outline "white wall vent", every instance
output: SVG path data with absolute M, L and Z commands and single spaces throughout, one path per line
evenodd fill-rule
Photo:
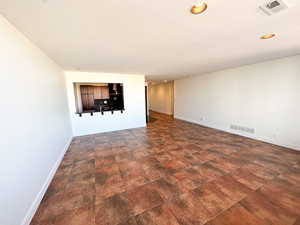
M 231 125 L 230 128 L 231 129 L 240 131 L 249 133 L 254 134 L 255 133 L 255 129 L 241 126 L 235 125 Z
M 278 13 L 287 9 L 288 9 L 288 4 L 282 0 L 271 0 L 260 6 L 260 8 L 264 13 L 268 15 L 272 15 Z

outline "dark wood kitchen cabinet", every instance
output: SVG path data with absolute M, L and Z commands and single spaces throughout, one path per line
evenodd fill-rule
M 80 86 L 81 96 L 82 103 L 83 109 L 84 110 L 93 110 L 94 106 L 94 92 L 92 87 L 88 86 Z
M 102 99 L 109 99 L 109 88 L 107 87 L 101 87 L 101 91 Z
M 94 95 L 94 99 L 101 99 L 102 97 L 102 89 L 101 91 L 102 87 L 98 86 L 95 86 L 93 89 Z
M 83 111 L 90 110 L 95 110 L 94 100 L 97 99 L 109 99 L 109 90 L 108 86 L 97 86 L 81 85 L 80 87 L 82 104 L 83 108 Z

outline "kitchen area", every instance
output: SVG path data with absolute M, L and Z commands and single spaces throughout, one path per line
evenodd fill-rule
M 124 106 L 123 83 L 74 83 L 74 88 L 76 104 L 76 113 L 80 116 L 85 113 L 90 113 L 92 116 L 94 112 L 99 112 L 102 114 L 109 112 L 114 113 L 114 111 L 121 111 L 122 114 L 124 110 Z
M 126 74 L 106 73 L 71 71 L 67 71 L 65 74 L 65 83 L 67 91 L 67 96 L 71 121 L 72 125 L 73 135 L 78 136 L 129 129 L 144 127 L 146 126 L 146 113 L 145 90 L 145 75 Z

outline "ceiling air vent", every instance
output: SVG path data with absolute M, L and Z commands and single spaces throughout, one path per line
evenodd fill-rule
M 264 13 L 268 15 L 272 15 L 278 13 L 287 9 L 288 9 L 288 5 L 282 0 L 271 0 L 273 1 L 269 1 L 264 4 L 260 6 L 260 8 Z

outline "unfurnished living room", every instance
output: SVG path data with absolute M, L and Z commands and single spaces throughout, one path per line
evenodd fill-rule
M 300 225 L 300 0 L 246 0 L 242 1 L 200 0 L 128 1 L 106 0 L 0 0 L 0 7 L 0 116 L 1 133 L 0 138 L 0 225 Z

